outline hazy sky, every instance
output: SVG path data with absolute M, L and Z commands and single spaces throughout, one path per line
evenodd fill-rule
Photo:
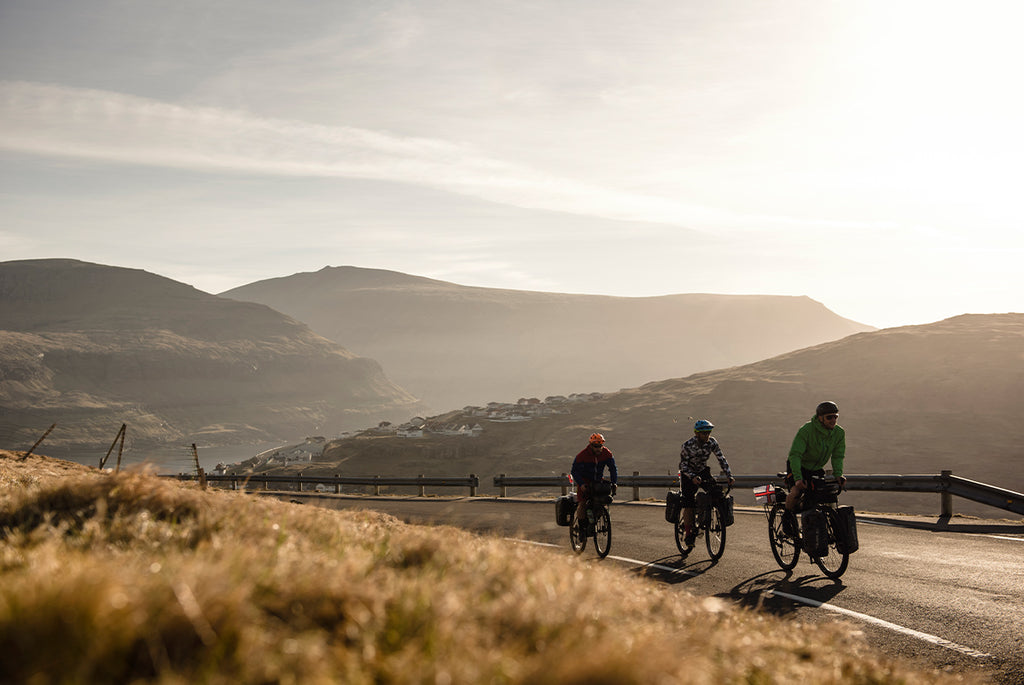
M 929 322 L 967 312 L 1024 311 L 1024 172 L 1024 89 L 1020 87 L 1022 2 L 922 0 L 654 1 L 311 0 L 300 3 L 259 0 L 0 0 L 0 260 L 65 257 L 148 270 L 215 293 L 253 281 L 339 265 L 385 268 L 470 285 L 631 296 L 694 292 L 809 295 L 843 316 L 880 327 Z

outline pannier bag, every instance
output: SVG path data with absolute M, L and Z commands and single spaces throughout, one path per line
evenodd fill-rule
M 803 549 L 810 557 L 821 557 L 826 555 L 828 550 L 828 539 L 825 515 L 821 510 L 812 509 L 801 513 L 802 545 Z
M 734 524 L 734 499 L 732 495 L 728 495 L 723 500 L 721 509 L 721 513 L 723 525 L 727 527 Z
M 682 501 L 681 493 L 676 491 L 669 491 L 666 496 L 665 519 L 668 523 L 678 524 L 682 506 Z
M 610 482 L 601 480 L 592 484 L 592 499 L 597 503 L 605 505 L 611 504 L 613 500 L 611 495 L 612 485 Z
M 576 503 L 572 495 L 565 495 L 557 498 L 555 503 L 556 507 L 556 524 L 559 526 L 569 526 L 576 507 Z
M 837 549 L 842 553 L 853 553 L 859 549 L 859 545 L 856 527 L 856 522 L 854 510 L 853 506 L 841 506 L 836 509 L 838 520 L 838 532 Z

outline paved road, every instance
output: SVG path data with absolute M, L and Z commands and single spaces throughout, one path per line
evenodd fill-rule
M 839 582 L 830 581 L 804 556 L 790 575 L 778 569 L 767 542 L 767 525 L 761 508 L 736 508 L 736 524 L 729 529 L 725 555 L 716 565 L 710 562 L 701 541 L 686 558 L 677 553 L 671 526 L 663 519 L 663 505 L 641 502 L 617 502 L 612 506 L 613 540 L 607 563 L 621 564 L 632 571 L 699 595 L 714 595 L 810 623 L 843 618 L 860 628 L 873 646 L 886 653 L 933 667 L 990 674 L 996 683 L 1024 684 L 1024 523 L 970 520 L 939 527 L 934 519 L 880 516 L 875 522 L 859 518 L 860 550 L 851 557 L 850 568 Z M 409 522 L 453 524 L 474 531 L 556 546 L 570 554 L 567 529 L 555 526 L 553 501 L 482 498 L 385 498 L 303 495 L 288 498 L 332 508 L 362 507 L 384 511 Z M 597 560 L 591 543 L 582 555 Z

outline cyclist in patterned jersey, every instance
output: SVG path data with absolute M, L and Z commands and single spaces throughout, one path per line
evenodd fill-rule
M 694 425 L 694 436 L 682 444 L 679 464 L 681 492 L 682 517 L 684 526 L 684 544 L 689 548 L 693 547 L 696 535 L 694 527 L 694 511 L 696 504 L 696 491 L 704 479 L 714 479 L 707 463 L 711 455 L 715 455 L 721 468 L 729 479 L 729 484 L 735 483 L 730 468 L 717 440 L 710 435 L 714 427 L 710 421 L 701 418 Z

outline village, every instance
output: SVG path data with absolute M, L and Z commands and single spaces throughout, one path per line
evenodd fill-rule
M 549 396 L 542 400 L 537 398 L 521 398 L 514 403 L 491 402 L 484 406 L 467 406 L 456 413 L 456 420 L 452 421 L 453 411 L 439 417 L 427 418 L 416 416 L 398 425 L 382 420 L 377 426 L 357 431 L 343 432 L 337 439 L 384 437 L 421 438 L 433 435 L 472 438 L 477 437 L 485 431 L 483 423 L 490 422 L 498 423 L 526 421 L 558 414 L 570 414 L 572 405 L 601 399 L 604 394 L 596 392 Z M 226 473 L 229 469 L 244 465 L 253 468 L 311 462 L 322 455 L 328 441 L 322 436 L 306 437 L 301 443 L 277 447 L 263 452 L 239 464 L 218 464 L 211 473 L 215 475 Z

